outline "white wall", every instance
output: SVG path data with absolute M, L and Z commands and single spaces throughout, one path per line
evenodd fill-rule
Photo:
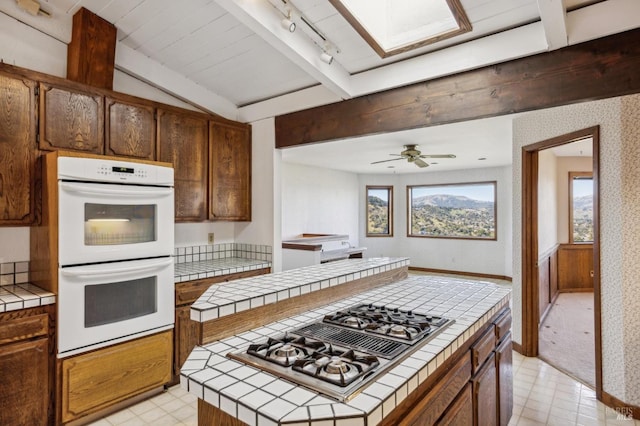
M 284 240 L 296 237 L 303 233 L 348 234 L 351 245 L 357 245 L 361 222 L 359 212 L 360 201 L 365 199 L 359 190 L 358 175 L 346 172 L 294 164 L 282 163 L 282 236 Z
M 6 63 L 60 77 L 66 77 L 67 45 L 0 12 L 0 59 Z M 257 242 L 252 239 L 236 240 L 236 224 L 225 222 L 181 224 L 176 225 L 175 242 L 176 246 L 207 244 L 208 232 L 215 232 L 215 243 L 231 242 L 235 241 L 248 243 L 271 244 L 262 238 Z M 196 110 L 193 106 L 126 74 L 116 70 L 114 76 L 114 91 L 128 94 L 187 109 Z M 29 260 L 29 227 L 7 228 L 0 228 L 0 263 Z M 261 182 L 260 173 L 254 176 L 254 181 Z M 260 202 L 254 204 L 254 208 L 260 209 Z
M 363 201 L 360 205 L 359 215 L 362 219 L 363 227 L 360 231 L 360 245 L 367 247 L 366 256 L 408 256 L 412 266 L 426 268 L 505 276 L 511 276 L 511 167 L 495 167 L 446 172 L 434 172 L 397 175 L 361 175 L 359 179 L 360 185 L 358 198 Z M 406 186 L 412 185 L 476 182 L 482 181 L 497 181 L 497 241 L 407 237 L 407 202 Z M 394 216 L 393 237 L 367 237 L 364 227 L 366 191 L 366 185 L 394 185 L 394 203 L 393 208 Z
M 540 256 L 557 245 L 557 229 L 559 212 L 557 206 L 557 188 L 558 184 L 557 173 L 557 156 L 550 150 L 544 150 L 539 153 L 538 166 L 538 255 Z

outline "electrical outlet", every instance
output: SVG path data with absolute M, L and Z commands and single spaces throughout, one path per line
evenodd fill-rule
M 214 233 L 208 233 L 208 244 L 214 244 Z

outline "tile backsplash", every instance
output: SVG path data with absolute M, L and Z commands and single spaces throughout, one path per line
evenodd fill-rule
M 29 282 L 29 261 L 21 261 L 19 262 L 14 262 L 4 263 L 0 264 L 0 285 L 9 285 L 27 283 Z
M 238 243 L 222 243 L 222 244 L 176 247 L 174 253 L 176 263 L 195 262 L 209 260 L 231 258 L 240 258 L 262 260 L 272 262 L 272 247 L 267 245 L 261 245 Z

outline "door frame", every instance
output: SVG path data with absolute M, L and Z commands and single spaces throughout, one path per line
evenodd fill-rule
M 597 399 L 602 400 L 602 361 L 601 328 L 600 250 L 599 167 L 599 126 L 594 126 L 535 143 L 522 147 L 522 219 L 521 228 L 522 242 L 522 316 L 523 324 L 521 349 L 523 355 L 534 357 L 538 355 L 539 321 L 538 268 L 538 156 L 539 151 L 577 141 L 592 136 L 593 144 L 593 174 L 594 192 L 593 203 L 594 225 L 593 259 L 594 275 L 594 326 L 595 348 L 595 379 Z

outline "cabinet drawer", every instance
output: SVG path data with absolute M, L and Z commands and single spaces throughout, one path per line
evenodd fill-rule
M 512 321 L 511 311 L 508 310 L 494 322 L 495 326 L 495 332 L 497 341 L 499 342 L 503 339 L 506 334 L 510 332 Z
M 172 331 L 167 331 L 158 334 L 119 344 L 92 352 L 61 360 L 61 419 L 63 423 L 79 418 L 165 384 L 170 381 L 172 364 Z
M 495 334 L 494 327 L 490 327 L 473 345 L 471 348 L 473 371 L 475 374 L 495 348 L 496 339 Z
M 270 267 L 261 269 L 222 275 L 199 280 L 190 281 L 178 283 L 175 286 L 175 305 L 179 306 L 187 304 L 191 304 L 197 300 L 211 285 L 225 283 L 233 280 L 266 274 L 270 273 Z
M 39 314 L 34 316 L 13 319 L 0 323 L 0 344 L 27 339 L 40 336 L 44 336 L 48 334 L 48 314 Z

